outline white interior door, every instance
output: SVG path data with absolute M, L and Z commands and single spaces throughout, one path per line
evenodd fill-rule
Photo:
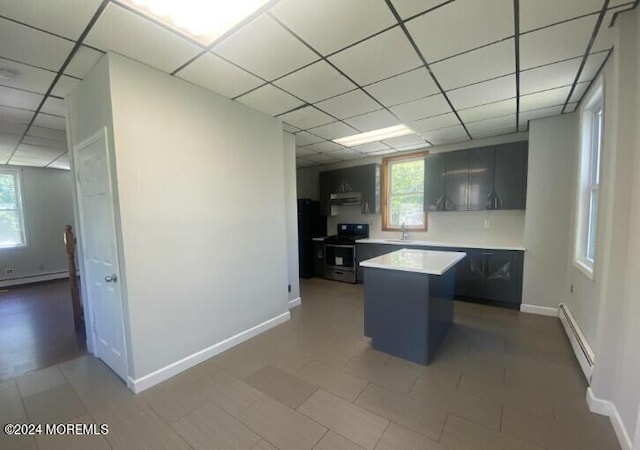
M 103 129 L 95 135 L 74 148 L 74 163 L 76 174 L 83 260 L 83 281 L 86 285 L 86 293 L 90 307 L 95 335 L 95 355 L 100 358 L 126 382 L 127 373 L 121 292 L 116 247 L 116 237 L 113 204 L 113 195 L 111 187 L 106 130 Z

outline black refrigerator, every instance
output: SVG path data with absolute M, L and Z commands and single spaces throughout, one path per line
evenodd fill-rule
M 313 253 L 313 243 L 312 238 L 326 236 L 326 231 L 327 227 L 326 218 L 320 214 L 320 202 L 307 199 L 297 199 L 298 225 L 299 266 L 299 276 L 302 278 L 309 278 L 313 276 L 313 266 L 314 262 Z

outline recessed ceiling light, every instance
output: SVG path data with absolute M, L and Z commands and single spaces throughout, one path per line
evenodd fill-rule
M 9 80 L 14 78 L 20 73 L 16 70 L 7 68 L 0 68 L 0 79 L 5 80 Z
M 341 145 L 349 147 L 368 143 L 415 133 L 414 131 L 406 126 L 401 124 L 396 126 L 388 127 L 354 135 L 332 140 Z
M 211 0 L 125 0 L 123 1 L 139 11 L 162 22 L 180 32 L 189 36 L 203 44 L 208 45 L 265 4 L 270 0 L 233 0 L 229 1 Z

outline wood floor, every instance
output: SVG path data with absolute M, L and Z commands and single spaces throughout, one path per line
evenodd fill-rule
M 79 356 L 86 352 L 86 340 L 84 334 L 76 335 L 74 328 L 68 280 L 63 280 L 22 287 L 0 289 L 0 382 L 36 370 L 48 367 Z
M 0 433 L 0 449 L 152 449 L 369 450 L 538 450 L 542 449 L 601 450 L 620 449 L 608 418 L 590 413 L 585 402 L 586 385 L 558 319 L 456 301 L 454 326 L 430 366 L 420 366 L 373 350 L 362 334 L 363 318 L 362 287 L 318 279 L 302 280 L 302 305 L 292 310 L 291 320 L 135 396 L 103 363 L 89 355 L 0 383 L 0 423 L 23 421 L 34 423 L 92 423 L 109 425 L 107 436 L 36 436 L 8 437 Z

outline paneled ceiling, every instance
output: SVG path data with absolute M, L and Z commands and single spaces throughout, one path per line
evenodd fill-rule
M 527 130 L 531 119 L 573 112 L 610 55 L 614 39 L 611 26 L 618 12 L 638 6 L 635 0 L 274 0 L 207 47 L 116 0 L 0 0 L 0 158 L 0 163 L 69 169 L 65 130 L 65 97 L 108 49 L 282 119 L 285 128 L 296 136 L 298 167 L 306 167 L 451 143 Z M 405 123 L 415 134 L 347 148 L 331 141 L 336 138 Z M 16 74 L 11 78 L 1 76 L 7 70 Z

